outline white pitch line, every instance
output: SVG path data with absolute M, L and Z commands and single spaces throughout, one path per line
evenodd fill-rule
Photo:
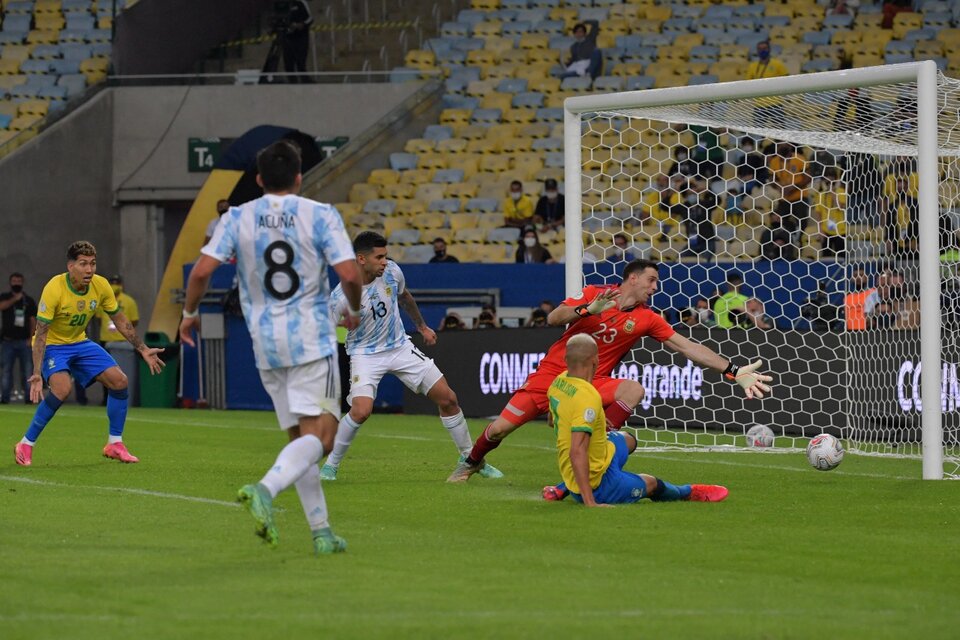
M 0 476 L 0 481 L 20 482 L 26 484 L 83 490 L 87 490 L 128 493 L 197 503 L 210 504 L 235 508 L 239 508 L 240 504 L 221 500 L 163 492 L 127 487 L 113 487 L 90 485 L 78 485 L 13 476 Z

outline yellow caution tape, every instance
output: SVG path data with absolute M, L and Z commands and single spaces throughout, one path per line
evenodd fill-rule
M 336 24 L 332 25 L 328 24 L 321 24 L 313 26 L 310 30 L 315 33 L 320 32 L 355 30 L 386 29 L 397 29 L 412 28 L 417 25 L 411 21 L 387 21 L 385 22 L 353 23 Z M 272 33 L 256 37 L 233 40 L 220 44 L 218 48 L 225 48 L 244 45 L 257 44 L 271 41 L 277 36 Z

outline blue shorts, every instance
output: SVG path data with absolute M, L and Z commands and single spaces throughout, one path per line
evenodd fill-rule
M 99 374 L 108 369 L 117 365 L 116 361 L 98 344 L 90 340 L 86 340 L 82 342 L 66 345 L 47 345 L 45 351 L 41 369 L 42 378 L 47 382 L 52 374 L 62 371 L 69 371 L 77 382 L 84 387 L 89 386 Z
M 640 475 L 624 471 L 622 467 L 626 464 L 630 453 L 623 434 L 616 431 L 608 433 L 608 439 L 615 445 L 615 453 L 610 465 L 602 477 L 600 485 L 593 492 L 595 500 L 599 503 L 614 504 L 634 503 L 646 497 L 646 483 Z M 578 494 L 571 492 L 572 497 L 578 502 L 582 502 L 582 498 Z

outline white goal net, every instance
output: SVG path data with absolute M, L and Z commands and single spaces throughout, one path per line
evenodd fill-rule
M 744 433 L 752 424 L 767 424 L 776 434 L 775 450 L 803 449 L 808 438 L 826 431 L 842 438 L 852 453 L 924 457 L 924 478 L 960 475 L 960 345 L 960 81 L 929 73 L 922 81 L 923 62 L 906 65 L 718 85 L 592 96 L 567 100 L 567 184 L 579 179 L 581 192 L 567 188 L 567 289 L 598 282 L 616 282 L 629 258 L 647 258 L 660 262 L 661 286 L 651 305 L 683 333 L 741 364 L 759 357 L 776 377 L 773 398 L 747 402 L 733 385 L 647 340 L 614 374 L 642 381 L 647 395 L 631 421 L 646 447 L 744 447 Z M 934 395 L 920 381 L 937 378 L 921 365 L 921 359 L 936 364 L 943 384 Z M 935 312 L 921 315 L 921 297 Z M 936 398 L 934 410 L 924 410 L 924 400 Z M 925 115 L 935 114 L 935 132 Z

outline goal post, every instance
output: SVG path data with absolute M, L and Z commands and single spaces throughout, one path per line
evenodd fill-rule
M 704 294 L 733 270 L 742 273 L 758 298 L 768 297 L 776 330 L 788 336 L 782 343 L 770 333 L 762 340 L 767 353 L 801 353 L 808 346 L 829 365 L 815 374 L 820 383 L 834 375 L 845 390 L 837 395 L 845 420 L 819 429 L 838 432 L 854 453 L 922 457 L 923 479 L 937 479 L 960 472 L 957 437 L 958 406 L 956 332 L 942 343 L 943 243 L 960 223 L 960 82 L 942 77 L 933 60 L 777 78 L 571 97 L 564 100 L 566 294 L 578 292 L 586 282 L 611 280 L 620 274 L 614 236 L 625 235 L 633 253 L 659 260 L 670 273 L 682 279 L 680 288 L 654 295 L 653 306 L 679 325 L 690 290 Z M 742 445 L 742 435 L 751 422 L 785 416 L 789 425 L 770 424 L 795 449 L 818 431 L 817 423 L 788 418 L 804 411 L 825 416 L 835 408 L 819 392 L 805 393 L 778 380 L 774 393 L 780 414 L 730 399 L 692 413 L 681 407 L 656 409 L 665 395 L 649 399 L 653 416 L 638 407 L 637 420 L 654 430 L 653 446 Z M 851 274 L 859 270 L 875 280 L 874 303 L 889 290 L 899 319 L 860 331 L 844 330 L 842 314 L 822 335 L 798 313 L 798 283 L 824 285 L 824 296 L 852 294 Z M 711 327 L 702 334 L 718 345 L 740 344 L 726 357 L 747 357 L 756 331 Z M 655 391 L 682 396 L 682 376 L 662 365 L 648 374 Z M 915 414 L 894 415 L 871 406 L 870 397 L 883 406 L 881 383 Z M 728 185 L 742 187 L 749 180 L 754 190 L 734 196 Z M 640 353 L 631 375 L 648 375 Z M 945 437 L 943 419 L 950 409 L 949 437 Z M 769 230 L 783 224 L 783 239 Z M 919 352 L 907 358 L 913 346 L 918 334 Z M 864 202 L 866 192 L 878 194 L 874 202 Z M 709 384 L 706 393 L 723 391 Z M 705 212 L 695 219 L 694 206 Z

